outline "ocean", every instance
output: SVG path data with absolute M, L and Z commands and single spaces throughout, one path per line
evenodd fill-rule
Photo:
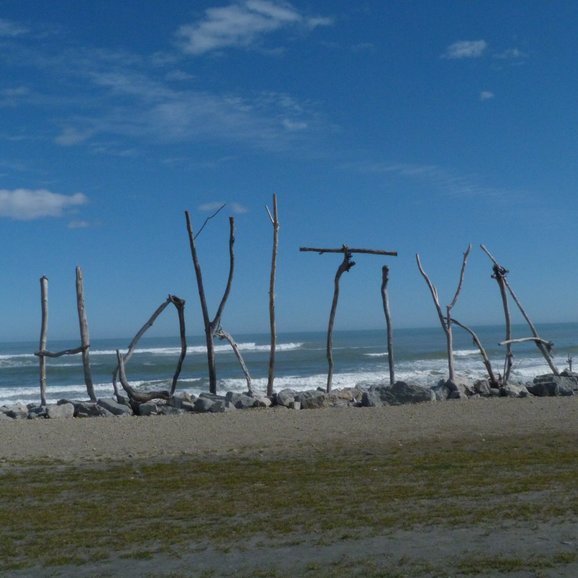
M 333 389 L 351 386 L 361 382 L 372 383 L 389 378 L 385 328 L 381 331 L 335 331 Z M 275 391 L 288 387 L 298 390 L 325 388 L 327 375 L 326 336 L 325 332 L 279 333 L 277 343 Z M 394 350 L 396 378 L 431 387 L 448 375 L 444 335 L 440 327 L 418 329 L 397 329 L 394 333 Z M 39 364 L 34 352 L 38 350 L 38 342 L 0 343 L 0 404 L 39 402 Z M 134 387 L 169 389 L 180 351 L 180 338 L 148 338 L 144 336 L 126 367 L 128 380 Z M 47 359 L 47 398 L 50 403 L 62 399 L 87 399 L 81 355 Z M 116 349 L 125 352 L 131 339 L 92 339 L 90 353 L 91 366 L 97 397 L 107 397 L 113 395 L 112 376 L 116 363 Z M 266 389 L 269 353 L 269 334 L 264 334 L 233 335 L 238 344 L 251 374 L 253 387 L 258 392 Z M 203 336 L 189 337 L 187 355 L 177 388 L 197 395 L 208 388 L 206 353 Z M 541 337 L 554 343 L 553 355 L 560 371 L 568 367 L 568 358 L 578 354 L 578 323 L 544 324 L 538 327 Z M 216 340 L 217 372 L 220 392 L 233 391 L 246 391 L 246 381 L 234 353 L 226 342 Z M 474 377 L 484 377 L 484 367 L 478 351 L 467 333 L 455 326 L 454 331 L 455 364 L 457 372 Z M 514 359 L 513 380 L 527 381 L 540 374 L 550 371 L 533 342 L 513 345 Z M 497 374 L 503 372 L 504 348 L 498 344 L 504 337 L 504 326 L 487 326 L 474 328 L 487 351 Z M 79 343 L 50 341 L 48 350 L 55 351 L 76 347 Z M 531 334 L 526 326 L 513 327 L 514 338 L 527 337 Z

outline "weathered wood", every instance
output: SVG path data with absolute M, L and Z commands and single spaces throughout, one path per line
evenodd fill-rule
M 40 357 L 58 358 L 67 355 L 75 355 L 81 353 L 84 349 L 83 345 L 76 348 L 63 350 L 58 352 L 42 351 L 35 352 L 34 355 Z
M 332 387 L 333 367 L 334 367 L 333 356 L 333 330 L 339 295 L 340 289 L 339 285 L 342 274 L 349 271 L 355 264 L 351 259 L 351 255 L 347 250 L 343 254 L 343 260 L 337 270 L 334 281 L 334 292 L 328 325 L 327 342 L 326 351 L 328 363 L 328 371 L 326 391 L 329 393 Z
M 499 342 L 499 345 L 506 345 L 516 343 L 532 342 L 544 344 L 547 348 L 551 349 L 554 345 L 553 342 L 543 339 L 539 337 L 527 337 L 525 338 L 519 338 L 506 340 Z
M 85 308 L 83 277 L 81 267 L 76 267 L 76 283 L 77 305 L 81 340 L 82 352 L 81 350 L 82 357 L 84 376 L 88 395 L 91 401 L 96 401 L 96 397 L 92 378 L 89 353 L 90 343 L 88 325 Z
M 170 395 L 168 391 L 139 392 L 130 385 L 126 376 L 125 367 L 123 357 L 119 350 L 116 350 L 117 362 L 119 370 L 118 372 L 120 383 L 127 394 L 133 406 L 150 401 L 154 399 L 162 399 L 166 400 L 170 399 Z
M 48 278 L 44 276 L 40 278 L 41 292 L 41 314 L 42 312 L 41 329 L 39 347 L 39 351 L 44 353 L 39 358 L 40 386 L 40 391 L 41 405 L 44 406 L 47 404 L 46 391 L 46 360 L 45 355 L 47 344 L 48 311 Z
M 276 338 L 277 340 L 275 306 L 275 290 L 278 247 L 279 225 L 277 199 L 277 195 L 273 194 L 273 215 L 266 206 L 273 228 L 273 240 L 271 266 L 269 290 L 269 313 L 271 341 L 268 372 L 268 377 L 266 393 L 269 397 L 273 395 L 274 380 L 275 374 Z
M 452 320 L 451 311 L 456 303 L 463 286 L 464 278 L 468 259 L 471 249 L 471 243 L 464 254 L 463 257 L 459 280 L 457 288 L 453 298 L 449 305 L 446 306 L 446 312 L 444 313 L 441 306 L 437 289 L 433 284 L 422 266 L 419 254 L 416 254 L 416 259 L 419 271 L 429 287 L 440 322 L 446 338 L 449 380 L 454 382 L 455 374 L 453 348 L 453 343 Z
M 218 338 L 222 340 L 226 340 L 230 345 L 241 367 L 246 379 L 248 391 L 252 393 L 251 377 L 248 369 L 245 363 L 239 348 L 236 342 L 230 334 L 221 328 L 217 328 L 219 329 L 214 333 Z
M 484 365 L 486 369 L 490 383 L 495 387 L 499 387 L 500 384 L 498 379 L 496 378 L 489 358 L 485 349 L 476 333 L 469 327 L 461 323 L 453 317 L 452 322 L 468 332 L 472 337 L 475 344 L 478 348 L 482 357 Z
M 185 211 L 187 229 L 191 253 L 194 266 L 204 327 L 207 350 L 207 356 L 209 380 L 209 389 L 211 393 L 217 394 L 217 383 L 216 364 L 214 342 L 215 333 L 220 325 L 222 314 L 231 289 L 234 272 L 235 259 L 234 254 L 235 231 L 234 226 L 234 217 L 229 218 L 230 231 L 229 238 L 229 272 L 226 287 L 216 313 L 212 320 L 210 318 L 207 305 L 201 268 L 199 260 L 195 241 L 197 237 L 193 233 L 189 212 Z
M 163 312 L 169 304 L 173 304 L 177 310 L 179 321 L 179 327 L 181 343 L 181 350 L 174 375 L 172 381 L 170 395 L 173 396 L 177 385 L 178 380 L 186 354 L 187 349 L 186 338 L 186 332 L 184 314 L 185 301 L 173 295 L 169 295 L 167 298 L 154 312 L 137 333 L 130 343 L 126 353 L 122 355 L 122 360 L 125 367 L 128 362 L 131 358 L 142 336 L 152 327 L 156 320 Z M 118 383 L 120 369 L 120 365 L 117 363 L 112 376 L 113 387 L 117 398 L 119 394 Z
M 386 321 L 387 337 L 388 363 L 389 367 L 390 383 L 392 386 L 395 382 L 394 359 L 393 336 L 393 332 L 389 300 L 388 292 L 389 272 L 389 266 L 382 266 L 382 278 L 381 291 L 384 313 Z
M 178 381 L 187 352 L 186 329 L 184 310 L 185 305 L 185 301 L 173 295 L 169 295 L 170 302 L 174 305 L 177 310 L 179 322 L 179 329 L 181 346 L 181 350 L 171 385 L 170 396 L 173 397 L 175 393 Z
M 505 322 L 505 341 L 510 341 L 512 337 L 512 330 L 511 317 L 507 295 L 506 285 L 505 281 L 508 271 L 499 265 L 493 256 L 482 243 L 480 246 L 493 263 L 493 273 L 492 278 L 495 279 L 498 285 L 503 306 Z M 506 384 L 508 383 L 513 365 L 513 355 L 511 343 L 507 343 L 503 374 L 503 383 Z
M 350 254 L 356 253 L 361 254 L 384 255 L 387 256 L 396 256 L 399 254 L 395 251 L 390 251 L 369 249 L 357 248 L 351 248 L 344 246 L 340 248 L 321 248 L 301 247 L 299 250 L 302 252 L 314 252 L 319 254 L 330 253 L 344 253 L 348 252 Z
M 550 353 L 551 346 L 547 347 L 543 342 L 539 335 L 537 330 L 508 281 L 506 277 L 508 270 L 501 266 L 487 249 L 481 244 L 482 249 L 494 263 L 494 271 L 499 270 L 500 272 L 500 276 L 503 280 L 504 285 L 517 306 L 520 312 L 526 321 L 535 339 L 534 341 L 554 375 L 559 375 L 559 372 Z

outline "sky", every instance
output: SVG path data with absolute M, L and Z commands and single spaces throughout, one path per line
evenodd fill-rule
M 216 311 L 228 274 L 228 216 L 235 219 L 235 278 L 221 324 L 232 335 L 269 330 L 268 297 L 273 230 L 266 208 L 277 193 L 280 225 L 276 296 L 278 332 L 326 329 L 339 254 L 300 253 L 299 247 L 358 247 L 399 252 L 397 258 L 358 254 L 355 267 L 342 277 L 335 330 L 385 328 L 380 291 L 382 265 L 390 266 L 389 294 L 394 327 L 434 326 L 438 318 L 428 289 L 415 264 L 418 253 L 445 306 L 453 298 L 465 249 L 473 244 L 454 317 L 470 325 L 501 323 L 501 303 L 489 260 L 479 247 L 482 242 L 509 271 L 509 281 L 535 322 L 578 321 L 578 215 L 576 189 L 578 178 L 578 5 L 575 1 L 379 0 L 216 0 L 100 0 L 0 0 L 0 340 L 36 340 L 40 331 L 40 276 L 49 278 L 49 339 L 78 339 L 74 267 L 83 268 L 88 326 L 93 337 L 131 337 L 170 293 L 185 299 L 188 334 L 201 334 L 203 329 L 184 216 L 188 209 L 195 232 L 223 203 L 227 206 L 208 222 L 196 240 L 211 314 Z M 168 310 L 153 329 L 159 335 L 178 334 L 176 314 Z

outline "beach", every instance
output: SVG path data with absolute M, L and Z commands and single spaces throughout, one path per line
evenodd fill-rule
M 241 410 L 212 414 L 48 420 L 4 420 L 0 424 L 0 571 L 13 576 L 442 576 L 575 576 L 578 571 L 578 396 L 543 398 L 484 398 L 369 408 L 331 408 L 299 411 L 282 408 Z

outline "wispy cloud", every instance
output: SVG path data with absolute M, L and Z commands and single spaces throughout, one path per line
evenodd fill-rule
M 247 213 L 248 209 L 240 203 L 236 202 L 227 203 L 223 202 L 212 202 L 201 204 L 197 209 L 202 212 L 213 212 L 219 210 L 224 205 L 226 209 L 236 214 L 240 214 Z
M 0 19 L 0 38 L 11 38 L 25 34 L 28 32 L 28 29 L 22 26 L 17 23 L 4 19 Z
M 34 220 L 49 217 L 63 217 L 68 210 L 78 207 L 87 203 L 88 199 L 84 194 L 78 193 L 69 196 L 51 192 L 44 189 L 33 190 L 29 189 L 20 189 L 10 190 L 0 189 L 0 217 L 4 217 L 16 220 Z
M 448 46 L 442 56 L 442 58 L 451 59 L 467 59 L 480 58 L 485 52 L 488 46 L 487 42 L 484 40 L 476 40 L 472 41 L 458 41 Z
M 480 184 L 476 177 L 461 174 L 434 164 L 430 165 L 423 165 L 408 163 L 384 163 L 376 162 L 357 165 L 357 169 L 365 173 L 392 174 L 419 182 L 435 189 L 442 194 L 454 198 L 490 198 L 494 200 L 513 198 L 517 193 Z
M 480 93 L 480 99 L 481 101 L 485 101 L 490 100 L 495 98 L 495 94 L 493 92 L 486 90 L 485 90 Z
M 196 22 L 179 27 L 176 35 L 179 45 L 184 52 L 195 56 L 228 48 L 248 48 L 256 45 L 267 35 L 285 28 L 299 27 L 303 29 L 311 29 L 332 24 L 332 19 L 327 17 L 309 17 L 304 15 L 289 3 L 279 0 L 243 0 L 225 6 L 210 8 L 205 11 L 203 18 Z
M 501 52 L 495 53 L 493 56 L 494 58 L 502 60 L 522 60 L 528 58 L 528 54 L 522 51 L 517 48 L 510 48 Z

